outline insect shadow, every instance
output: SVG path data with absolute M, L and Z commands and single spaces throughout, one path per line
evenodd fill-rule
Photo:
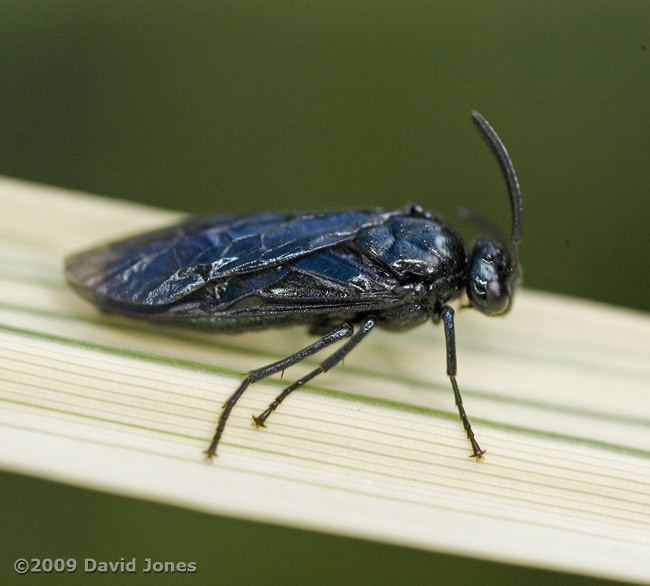
M 312 344 L 283 359 L 249 372 L 223 407 L 207 456 L 214 456 L 232 410 L 249 385 L 285 369 L 339 341 L 347 340 L 315 369 L 287 387 L 253 421 L 263 428 L 267 419 L 289 394 L 342 361 L 376 327 L 397 331 L 410 329 L 429 320 L 443 324 L 446 344 L 446 365 L 459 415 L 472 449 L 472 458 L 483 456 L 465 411 L 457 381 L 454 311 L 447 303 L 466 293 L 470 305 L 487 316 L 504 315 L 511 307 L 514 291 L 520 280 L 518 249 L 522 218 L 521 194 L 511 159 L 497 134 L 481 115 L 473 111 L 471 119 L 496 158 L 505 180 L 512 211 L 512 229 L 509 237 L 489 221 L 465 209 L 462 215 L 489 235 L 476 241 L 469 254 L 458 232 L 441 217 L 412 204 L 400 209 L 347 210 L 332 212 L 263 212 L 250 215 L 220 215 L 194 219 L 75 254 L 65 260 L 65 277 L 76 292 L 102 310 L 168 324 L 204 328 L 231 333 L 303 324 L 319 338 Z

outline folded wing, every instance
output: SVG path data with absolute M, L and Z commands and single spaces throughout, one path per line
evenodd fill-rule
M 286 213 L 268 212 L 244 216 L 217 216 L 193 219 L 159 230 L 139 235 L 73 255 L 66 260 L 66 276 L 71 285 L 83 296 L 99 306 L 108 309 L 116 305 L 161 306 L 172 304 L 215 282 L 235 283 L 237 275 L 252 285 L 255 280 L 250 274 L 259 273 L 270 279 L 269 269 L 276 269 L 275 282 L 283 271 L 293 274 L 293 284 L 286 289 L 297 291 L 298 274 L 323 271 L 327 262 L 304 259 L 308 266 L 300 268 L 300 259 L 352 240 L 362 228 L 380 224 L 400 211 L 376 210 L 323 213 Z M 350 278 L 340 279 L 350 285 Z

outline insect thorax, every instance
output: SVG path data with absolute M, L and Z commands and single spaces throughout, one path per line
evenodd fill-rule
M 444 302 L 458 295 L 465 285 L 467 270 L 467 252 L 459 234 L 440 217 L 414 217 L 394 216 L 382 224 L 365 229 L 358 236 L 356 242 L 367 256 L 384 265 L 399 280 L 399 285 L 405 292 L 418 297 L 432 305 L 438 302 Z

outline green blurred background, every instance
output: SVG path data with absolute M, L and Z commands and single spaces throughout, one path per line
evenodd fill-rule
M 510 150 L 523 190 L 525 217 L 521 252 L 526 285 L 650 311 L 648 252 L 650 216 L 650 4 L 646 1 L 466 2 L 335 0 L 182 2 L 165 0 L 113 2 L 2 0 L 0 26 L 0 173 L 196 213 L 364 206 L 398 207 L 412 200 L 454 221 L 458 205 L 469 206 L 508 227 L 510 221 L 507 197 L 497 167 L 469 121 L 470 110 L 477 109 L 493 124 Z
M 469 122 L 469 111 L 479 109 L 497 129 L 510 151 L 522 185 L 525 215 L 521 254 L 527 286 L 649 311 L 650 306 L 648 258 L 650 129 L 650 3 L 639 1 L 478 2 L 297 0 L 200 2 L 116 0 L 110 2 L 5 0 L 0 3 L 0 174 L 197 213 L 293 208 L 398 207 L 412 200 L 455 221 L 456 207 L 466 205 L 509 227 L 509 205 L 497 166 Z M 399 583 L 396 567 L 409 583 L 549 583 L 542 572 L 525 576 L 503 567 L 440 556 L 253 525 L 62 487 L 3 473 L 2 542 L 4 554 L 132 557 L 146 551 L 171 559 L 197 558 L 205 574 L 221 575 L 227 583 L 246 583 L 269 576 L 271 583 L 364 583 Z M 473 229 L 461 228 L 469 239 Z

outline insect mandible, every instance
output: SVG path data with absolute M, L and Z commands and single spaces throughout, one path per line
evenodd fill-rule
M 472 448 L 471 456 L 480 459 L 484 452 L 477 442 L 464 409 L 457 381 L 454 311 L 447 303 L 465 293 L 471 306 L 488 316 L 501 315 L 510 310 L 514 291 L 520 279 L 518 249 L 522 218 L 521 196 L 516 175 L 508 153 L 494 130 L 480 114 L 472 112 L 472 121 L 498 161 L 507 186 L 512 212 L 512 228 L 510 238 L 489 221 L 466 210 L 463 215 L 491 236 L 476 240 L 469 255 L 457 231 L 440 217 L 412 204 L 397 210 L 379 209 L 326 212 L 265 212 L 249 215 L 220 215 L 194 219 L 75 254 L 65 260 L 66 279 L 77 293 L 104 311 L 175 325 L 207 328 L 230 333 L 302 324 L 319 337 L 314 343 L 281 360 L 250 372 L 224 405 L 207 455 L 214 456 L 233 407 L 250 384 L 279 372 L 341 340 L 348 339 L 312 371 L 284 389 L 263 413 L 253 418 L 257 426 L 264 426 L 268 417 L 290 393 L 337 364 L 376 327 L 394 331 L 406 330 L 430 320 L 444 325 L 447 370 L 460 418 Z

